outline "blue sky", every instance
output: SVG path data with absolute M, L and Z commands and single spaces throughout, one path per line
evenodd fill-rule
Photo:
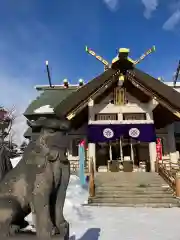
M 0 89 L 4 91 L 0 95 L 0 103 L 9 106 L 14 104 L 16 108 L 22 110 L 26 107 L 30 100 L 34 98 L 36 93 L 33 87 L 35 85 L 48 83 L 45 67 L 45 60 L 49 60 L 52 76 L 53 83 L 60 84 L 64 78 L 68 78 L 70 82 L 76 83 L 80 77 L 87 81 L 103 71 L 103 65 L 85 52 L 85 44 L 110 61 L 116 54 L 116 50 L 120 47 L 127 47 L 131 49 L 131 56 L 135 59 L 151 46 L 156 45 L 157 51 L 141 63 L 138 67 L 156 77 L 162 76 L 168 80 L 170 80 L 180 57 L 180 30 L 180 1 L 168 0 L 78 0 L 15 0 L 1 0 L 0 15 Z

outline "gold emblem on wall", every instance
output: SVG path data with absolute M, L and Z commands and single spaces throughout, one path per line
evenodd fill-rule
M 115 105 L 125 105 L 125 89 L 124 88 L 116 87 L 114 91 L 114 101 Z

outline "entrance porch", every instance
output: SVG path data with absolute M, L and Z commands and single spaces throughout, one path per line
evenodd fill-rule
M 98 124 L 92 124 L 88 126 L 89 154 L 90 157 L 93 158 L 94 165 L 94 169 L 98 172 L 117 171 L 115 172 L 122 171 L 129 172 L 138 171 L 155 172 L 156 150 L 156 136 L 155 131 L 154 124 L 149 124 L 108 124 L 104 125 Z
M 149 148 L 148 143 L 144 143 L 140 142 L 130 139 L 122 139 L 115 141 L 111 142 L 99 143 L 96 144 L 96 171 L 99 172 L 106 171 L 135 172 L 149 172 L 150 170 L 150 165 Z

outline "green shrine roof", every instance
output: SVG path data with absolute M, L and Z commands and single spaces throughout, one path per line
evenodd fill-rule
M 55 87 L 51 89 L 46 89 L 30 104 L 24 113 L 24 116 L 28 118 L 28 119 L 32 119 L 36 116 L 43 115 L 55 114 L 54 113 L 53 109 L 57 106 L 65 99 L 79 88 L 75 86 L 76 87 L 62 88 L 57 88 Z

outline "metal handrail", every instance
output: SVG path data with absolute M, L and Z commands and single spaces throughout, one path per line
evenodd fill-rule
M 157 162 L 158 168 L 158 172 L 163 179 L 170 185 L 173 190 L 176 190 L 176 176 L 179 171 L 180 171 L 180 167 L 179 164 L 173 163 L 169 160 L 168 161 L 166 160 L 167 161 L 162 160 L 160 163 L 159 161 Z

